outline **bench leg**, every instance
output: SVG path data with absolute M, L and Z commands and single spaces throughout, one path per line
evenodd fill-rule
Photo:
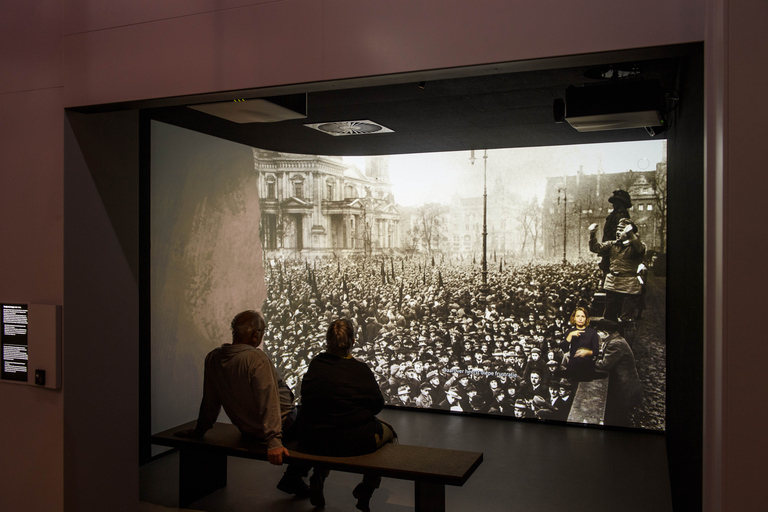
M 442 484 L 431 483 L 419 481 L 415 481 L 415 512 L 445 512 L 445 486 Z
M 192 449 L 181 449 L 179 459 L 179 506 L 183 508 L 216 490 L 225 486 L 227 482 L 227 456 L 223 454 L 214 454 Z

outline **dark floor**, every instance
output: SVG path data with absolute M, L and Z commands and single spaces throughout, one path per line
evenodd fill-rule
M 582 511 L 663 512 L 672 510 L 664 435 L 656 433 L 606 430 L 402 410 L 386 409 L 378 417 L 396 426 L 402 443 L 484 452 L 484 462 L 463 487 L 446 487 L 447 511 L 505 512 L 509 511 L 546 512 Z M 263 462 L 230 457 L 228 486 L 187 507 L 208 512 L 305 511 L 313 509 L 307 500 L 297 500 L 274 489 L 282 470 Z M 177 507 L 178 455 L 172 454 L 141 467 L 141 500 L 169 507 Z M 412 511 L 414 506 L 413 482 L 385 479 L 371 501 L 373 512 L 397 512 Z M 354 511 L 355 500 L 350 493 L 361 477 L 351 474 L 331 473 L 325 484 L 326 512 Z

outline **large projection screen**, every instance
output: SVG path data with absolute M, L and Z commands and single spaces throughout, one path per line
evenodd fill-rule
M 208 350 L 230 341 L 227 326 L 232 316 L 242 309 L 261 309 L 267 321 L 266 349 L 288 385 L 300 396 L 300 380 L 313 356 L 324 350 L 324 332 L 332 318 L 347 317 L 357 326 L 357 345 L 352 354 L 373 368 L 388 404 L 395 406 L 663 430 L 665 414 L 665 357 L 666 143 L 657 141 L 362 157 L 287 154 L 247 147 L 159 123 L 153 123 L 152 184 L 152 429 L 156 431 L 195 418 L 202 390 L 202 362 Z M 626 191 L 632 204 L 628 211 L 645 251 L 637 271 L 634 321 L 607 328 L 598 359 L 606 352 L 622 362 L 605 376 L 584 380 L 567 372 L 569 319 L 576 306 L 586 307 L 592 316 L 601 316 L 606 303 L 600 257 L 590 251 L 588 226 L 597 222 L 596 238 L 600 242 L 616 189 Z

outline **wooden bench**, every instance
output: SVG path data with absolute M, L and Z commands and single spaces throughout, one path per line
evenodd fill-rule
M 348 457 L 332 457 L 312 455 L 300 452 L 288 442 L 287 447 L 292 455 L 283 459 L 287 463 L 298 461 L 314 466 L 321 464 L 330 470 L 363 474 L 369 472 L 385 477 L 414 481 L 415 491 L 415 511 L 420 512 L 443 512 L 445 508 L 445 485 L 462 486 L 482 462 L 483 453 L 397 444 L 388 444 L 372 454 Z M 179 506 L 184 507 L 227 484 L 227 455 L 267 461 L 267 451 L 264 443 L 241 436 L 240 432 L 233 424 L 217 423 L 200 439 L 181 438 L 174 436 L 176 432 L 194 427 L 197 422 L 193 421 L 151 436 L 151 443 L 179 449 Z

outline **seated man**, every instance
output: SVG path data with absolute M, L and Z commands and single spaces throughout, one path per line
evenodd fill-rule
M 237 314 L 231 323 L 232 343 L 214 349 L 205 357 L 204 390 L 196 427 L 176 434 L 181 437 L 201 437 L 214 425 L 222 406 L 234 425 L 245 435 L 266 441 L 268 459 L 271 464 L 282 465 L 282 457 L 291 455 L 282 444 L 283 433 L 294 423 L 296 415 L 293 393 L 281 380 L 267 354 L 260 349 L 266 324 L 261 314 L 255 311 L 249 310 Z M 304 497 L 309 496 L 309 488 L 302 478 L 309 470 L 301 465 L 291 464 L 278 484 L 278 490 Z

